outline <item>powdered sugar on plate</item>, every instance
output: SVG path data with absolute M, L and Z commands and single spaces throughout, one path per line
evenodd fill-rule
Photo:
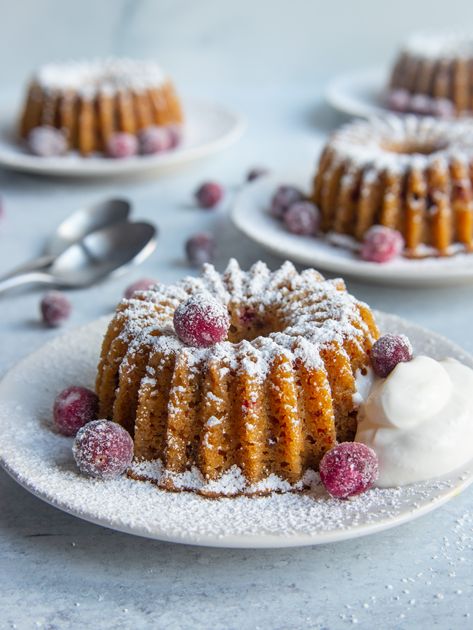
M 457 494 L 473 480 L 473 465 L 445 478 L 396 489 L 373 489 L 349 502 L 328 498 L 315 473 L 308 481 L 310 488 L 302 493 L 273 494 L 262 497 L 241 497 L 212 500 L 188 492 L 174 493 L 158 489 L 151 483 L 124 478 L 103 482 L 83 477 L 77 472 L 71 452 L 71 439 L 55 433 L 51 419 L 52 404 L 57 393 L 71 383 L 90 387 L 94 381 L 101 340 L 108 321 L 103 319 L 54 340 L 16 366 L 0 384 L 0 463 L 17 481 L 34 494 L 55 506 L 82 518 L 114 529 L 161 540 L 227 547 L 280 547 L 331 542 L 372 533 L 408 521 L 437 507 Z M 449 341 L 392 316 L 377 314 L 382 331 L 408 334 L 417 353 L 425 353 L 438 358 L 450 355 L 472 366 L 473 359 Z M 278 480 L 269 480 L 267 484 L 277 487 Z

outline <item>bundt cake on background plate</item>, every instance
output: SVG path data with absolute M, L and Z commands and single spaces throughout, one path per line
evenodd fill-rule
M 357 386 L 369 373 L 369 350 L 379 334 L 370 309 L 347 293 L 343 280 L 326 280 L 316 271 L 308 268 L 299 274 L 289 261 L 273 273 L 261 261 L 244 273 L 233 259 L 223 274 L 206 264 L 201 278 L 187 278 L 170 287 L 159 284 L 120 303 L 103 342 L 96 387 L 100 403 L 100 416 L 121 424 L 133 435 L 135 462 L 130 473 L 134 478 L 151 480 L 166 489 L 195 491 L 210 496 L 241 494 L 263 494 L 276 490 L 302 489 L 324 454 L 338 441 L 353 440 L 356 429 Z M 229 325 L 227 339 L 206 348 L 185 345 L 176 334 L 172 321 L 177 307 L 190 297 L 209 296 L 228 311 Z
M 30 83 L 21 115 L 19 131 L 22 138 L 27 138 L 31 131 L 38 127 L 51 127 L 63 131 L 70 149 L 78 150 L 84 156 L 104 150 L 110 137 L 116 132 L 125 132 L 133 134 L 154 125 L 173 125 L 182 123 L 183 119 L 180 102 L 170 79 L 155 62 L 126 59 L 107 59 L 109 60 L 84 61 L 48 64 L 40 68 L 33 77 Z
M 473 35 L 449 33 L 439 34 L 418 33 L 411 36 L 403 46 L 392 69 L 389 84 L 395 104 L 396 91 L 398 101 L 409 99 L 412 106 L 422 114 L 422 108 L 428 109 L 430 105 L 437 106 L 439 114 L 463 115 L 473 113 L 473 80 L 472 76 L 473 54 Z
M 331 136 L 324 147 L 315 174 L 312 199 L 322 212 L 322 230 L 351 236 L 360 241 L 371 226 L 381 225 L 396 229 L 405 237 L 405 256 L 416 258 L 428 256 L 447 256 L 460 252 L 471 252 L 473 243 L 473 124 L 412 116 L 400 117 L 393 115 L 368 121 L 355 121 L 343 127 Z

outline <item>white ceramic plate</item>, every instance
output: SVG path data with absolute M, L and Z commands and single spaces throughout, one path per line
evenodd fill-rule
M 373 282 L 396 285 L 439 286 L 454 283 L 473 282 L 473 255 L 461 254 L 447 258 L 428 258 L 420 260 L 413 260 L 401 258 L 382 264 L 366 262 L 360 259 L 357 254 L 345 247 L 337 246 L 323 238 L 318 238 L 293 235 L 286 230 L 283 224 L 268 213 L 271 198 L 278 185 L 285 184 L 293 184 L 304 190 L 308 189 L 307 182 L 273 177 L 261 178 L 246 186 L 239 194 L 232 209 L 232 220 L 237 227 L 251 239 L 281 257 L 346 276 L 350 276 Z
M 71 440 L 55 433 L 51 424 L 51 411 L 54 398 L 59 391 L 72 383 L 93 386 L 99 349 L 108 319 L 104 318 L 53 340 L 22 361 L 7 374 L 0 384 L 0 463 L 19 484 L 41 499 L 62 510 L 91 522 L 116 530 L 160 540 L 219 547 L 266 548 L 323 544 L 370 534 L 399 525 L 434 510 L 466 488 L 473 480 L 473 463 L 444 478 L 397 489 L 371 490 L 351 501 L 330 499 L 319 485 L 311 494 L 287 494 L 256 498 L 243 497 L 212 500 L 189 493 L 171 493 L 156 489 L 153 485 L 124 478 L 106 482 L 94 481 L 78 474 L 71 455 Z M 417 353 L 424 352 L 436 357 L 453 356 L 473 367 L 473 359 L 448 340 L 393 316 L 377 313 L 378 324 L 384 332 L 401 332 L 409 335 Z
M 77 154 L 48 158 L 42 158 L 30 154 L 19 144 L 15 135 L 15 111 L 12 107 L 4 108 L 0 118 L 0 165 L 17 170 L 55 176 L 92 177 L 114 176 L 155 171 L 184 164 L 216 153 L 226 148 L 238 140 L 244 131 L 246 124 L 242 116 L 226 108 L 212 103 L 190 100 L 185 100 L 183 106 L 186 119 L 183 142 L 174 150 L 156 155 L 135 157 L 119 160 L 97 156 L 84 158 Z
M 333 79 L 328 85 L 325 91 L 325 96 L 330 105 L 339 111 L 343 113 L 355 116 L 366 117 L 385 114 L 389 111 L 383 104 L 382 97 L 389 75 L 389 70 L 385 68 L 370 69 L 339 76 Z

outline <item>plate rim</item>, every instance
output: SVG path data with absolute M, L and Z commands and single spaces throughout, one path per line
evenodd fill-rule
M 354 116 L 363 118 L 367 118 L 378 115 L 385 115 L 391 113 L 389 109 L 373 102 L 365 100 L 361 100 L 354 95 L 347 93 L 347 85 L 355 83 L 361 86 L 378 87 L 381 93 L 383 87 L 383 76 L 385 80 L 384 84 L 387 85 L 387 81 L 389 77 L 389 68 L 386 66 L 374 66 L 339 74 L 332 78 L 326 86 L 324 92 L 324 98 L 333 108 L 340 112 Z
M 87 158 L 81 158 L 85 161 L 80 163 L 80 156 L 72 162 L 65 157 L 62 162 L 60 156 L 51 162 L 44 158 L 39 158 L 19 151 L 9 154 L 4 147 L 8 146 L 10 151 L 14 150 L 14 144 L 3 137 L 0 141 L 0 166 L 12 170 L 45 176 L 83 178 L 117 177 L 124 175 L 133 175 L 177 167 L 210 156 L 227 148 L 239 140 L 244 133 L 248 125 L 246 117 L 241 113 L 219 102 L 195 97 L 183 97 L 183 110 L 192 111 L 200 108 L 227 117 L 229 121 L 229 128 L 217 138 L 198 145 L 186 148 L 178 148 L 167 153 L 150 156 L 141 156 L 127 160 L 114 160 L 97 157 L 87 163 Z M 14 123 L 16 108 L 12 101 L 5 101 L 0 104 L 0 119 L 5 130 L 6 119 Z
M 371 282 L 401 286 L 420 287 L 444 286 L 451 283 L 464 284 L 473 282 L 473 253 L 469 269 L 459 264 L 457 269 L 454 265 L 454 257 L 445 259 L 446 265 L 442 266 L 443 259 L 436 260 L 434 264 L 439 267 L 422 268 L 423 262 L 414 260 L 403 262 L 404 267 L 400 269 L 392 264 L 371 263 L 350 258 L 336 257 L 337 247 L 333 246 L 334 257 L 329 257 L 317 247 L 317 239 L 313 239 L 314 245 L 313 254 L 307 255 L 297 245 L 300 240 L 311 238 L 291 234 L 282 229 L 273 235 L 271 230 L 275 230 L 273 223 L 277 221 L 268 214 L 266 224 L 272 227 L 270 231 L 261 229 L 261 223 L 255 223 L 246 220 L 248 215 L 264 216 L 264 210 L 254 202 L 250 212 L 251 196 L 255 197 L 259 191 L 270 186 L 274 189 L 280 184 L 293 184 L 303 189 L 307 189 L 307 182 L 301 183 L 301 178 L 281 177 L 277 175 L 270 175 L 251 182 L 239 191 L 231 208 L 230 217 L 236 228 L 251 240 L 280 257 L 290 259 L 298 263 L 310 265 L 349 277 Z M 278 245 L 277 238 L 283 239 L 283 243 Z M 328 243 L 323 243 L 326 248 Z
M 253 549 L 260 548 L 285 548 L 334 543 L 370 535 L 399 526 L 423 516 L 440 507 L 469 487 L 473 482 L 473 460 L 462 467 L 458 472 L 471 468 L 467 476 L 457 477 L 455 484 L 441 492 L 439 496 L 429 499 L 419 507 L 413 506 L 395 517 L 391 516 L 375 523 L 367 523 L 340 530 L 311 534 L 307 533 L 283 534 L 247 534 L 220 536 L 209 534 L 186 535 L 182 536 L 169 534 L 162 531 L 152 532 L 139 526 L 131 526 L 108 519 L 98 518 L 79 509 L 74 508 L 58 499 L 53 499 L 44 492 L 34 487 L 34 483 L 24 479 L 4 457 L 0 448 L 0 465 L 10 477 L 31 494 L 55 508 L 88 522 L 121 532 L 155 540 L 208 547 Z M 5 381 L 16 376 L 33 357 L 42 354 L 52 346 L 60 345 L 64 338 L 86 332 L 100 326 L 104 328 L 111 316 L 104 316 L 84 325 L 73 329 L 52 339 L 19 361 L 3 375 L 0 381 L 0 397 Z M 422 334 L 431 336 L 448 344 L 452 353 L 468 359 L 473 363 L 473 357 L 457 344 L 447 338 L 428 329 L 398 316 L 380 311 L 374 311 L 375 317 L 386 318 L 386 322 L 401 327 L 405 326 Z M 450 475 L 455 475 L 455 470 Z

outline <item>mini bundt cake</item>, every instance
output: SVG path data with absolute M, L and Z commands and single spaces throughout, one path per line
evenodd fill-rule
M 316 470 L 322 455 L 338 441 L 353 440 L 356 429 L 356 382 L 368 369 L 370 347 L 379 334 L 370 309 L 347 293 L 342 280 L 325 280 L 316 270 L 308 269 L 299 274 L 289 262 L 273 273 L 261 261 L 244 273 L 233 259 L 224 273 L 220 274 L 210 265 L 205 265 L 201 278 L 187 278 L 172 286 L 158 285 L 147 291 L 140 291 L 120 303 L 104 339 L 96 386 L 100 402 L 100 416 L 118 422 L 134 436 L 135 464 L 129 474 L 135 478 L 151 479 L 162 488 L 193 490 L 209 496 L 301 488 L 306 471 Z M 186 346 L 177 336 L 173 326 L 173 317 L 177 307 L 192 296 L 207 295 L 227 308 L 230 322 L 227 339 L 206 348 Z
M 322 212 L 322 230 L 351 235 L 360 241 L 372 225 L 379 224 L 398 230 L 403 234 L 406 246 L 405 255 L 409 257 L 444 256 L 463 251 L 471 251 L 473 235 L 473 125 L 469 123 L 411 116 L 401 117 L 392 115 L 385 118 L 350 123 L 334 133 L 327 143 L 320 158 L 315 177 L 312 198 Z
M 432 34 L 415 34 L 409 38 L 401 50 L 393 67 L 389 84 L 390 90 L 402 90 L 412 97 L 422 96 L 433 101 L 448 101 L 453 107 L 453 112 L 457 114 L 473 111 L 473 37 L 455 34 L 436 35 Z M 422 100 L 418 102 L 422 107 Z
M 112 59 L 103 61 L 58 63 L 46 65 L 39 69 L 30 83 L 20 122 L 20 136 L 25 139 L 31 130 L 40 126 L 50 126 L 64 131 L 71 149 L 77 149 L 84 155 L 104 150 L 108 139 L 114 132 L 121 131 L 135 134 L 148 126 L 178 124 L 182 122 L 182 114 L 179 100 L 172 83 L 155 62 L 124 59 Z

